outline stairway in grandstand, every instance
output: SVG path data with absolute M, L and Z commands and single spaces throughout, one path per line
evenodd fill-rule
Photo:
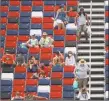
M 90 0 L 80 0 L 79 7 L 84 7 L 86 13 L 88 14 L 90 20 L 90 18 L 92 18 L 91 23 L 92 26 L 91 27 L 92 31 L 91 42 L 89 37 L 88 41 L 89 40 L 88 42 L 86 42 L 84 36 L 82 36 L 81 40 L 80 38 L 80 42 L 77 44 L 78 52 L 77 59 L 80 60 L 78 59 L 84 58 L 87 62 L 91 68 L 90 77 L 91 77 L 89 81 L 89 83 L 88 83 L 90 88 L 88 89 L 91 91 L 89 91 L 91 95 L 89 96 L 91 96 L 91 100 L 103 100 L 104 98 L 104 57 L 105 59 L 104 54 L 105 48 L 104 50 L 105 45 L 104 32 L 104 0 L 92 0 L 92 13 L 90 17 L 90 13 L 91 9 L 90 11 L 91 4 Z

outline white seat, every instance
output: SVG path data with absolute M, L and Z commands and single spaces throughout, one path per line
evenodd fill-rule
M 105 6 L 108 6 L 109 2 L 108 0 L 105 1 Z
M 30 36 L 34 34 L 37 36 L 42 36 L 42 30 L 40 29 L 34 30 L 36 29 L 31 29 L 30 32 Z
M 4 80 L 13 80 L 14 78 L 14 77 L 13 73 L 2 73 L 1 75 L 1 79 Z
M 39 17 L 43 18 L 43 13 L 44 12 L 40 11 L 35 12 L 37 11 L 33 11 L 31 16 L 34 17 Z
M 105 23 L 105 29 L 109 29 L 109 23 Z
M 109 91 L 106 91 L 105 93 L 105 97 L 108 98 L 109 98 Z
M 69 52 L 67 51 L 72 51 L 75 55 L 76 53 L 76 47 L 66 47 L 64 51 L 65 55 L 66 54 Z
M 76 29 L 77 31 L 77 25 L 76 27 L 74 23 L 69 23 L 66 25 L 66 29 L 72 29 L 70 30 Z
M 42 92 L 40 93 L 46 92 L 50 93 L 50 86 L 48 85 L 43 85 L 45 86 L 39 85 L 38 88 L 38 92 Z

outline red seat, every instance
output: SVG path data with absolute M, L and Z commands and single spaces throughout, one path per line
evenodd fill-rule
M 17 44 L 17 42 L 15 41 L 6 41 L 5 47 L 6 46 L 8 48 L 16 48 Z
M 60 85 L 51 85 L 51 92 L 55 91 L 59 92 L 57 91 L 62 91 L 62 86 Z
M 40 48 L 36 48 L 32 47 L 30 48 L 29 49 L 29 53 L 36 54 L 40 52 Z
M 42 23 L 42 18 L 39 18 L 33 17 L 31 20 L 32 23 Z
M 23 79 L 14 79 L 13 83 L 14 87 L 16 85 L 21 85 L 19 86 L 24 85 L 25 85 L 25 80 Z
M 48 47 L 50 48 L 41 48 L 41 53 L 52 53 L 52 48 Z
M 50 17 L 44 17 L 43 19 L 43 23 L 53 23 L 53 19 Z
M 105 59 L 105 65 L 109 65 L 109 59 Z
M 109 15 L 109 11 L 105 11 L 105 16 L 108 17 Z
M 76 0 L 68 0 L 67 3 L 68 6 L 78 6 L 78 1 Z
M 44 6 L 44 11 L 54 11 L 54 6 L 51 5 L 47 6 L 49 5 L 45 6 L 47 5 Z
M 31 9 L 31 6 L 21 6 L 21 11 L 25 11 L 26 12 L 31 11 L 32 7 Z
M 106 46 L 105 49 L 107 51 L 109 51 L 109 46 Z
M 1 23 L 7 23 L 7 18 L 5 17 L 1 17 Z
M 64 41 L 54 41 L 54 47 L 64 47 Z
M 66 35 L 66 41 L 76 41 L 76 35 Z
M 25 92 L 20 92 L 20 96 L 25 97 Z M 16 94 L 16 92 L 12 92 L 12 96 L 13 98 Z
M 68 16 L 71 17 L 76 17 L 77 13 L 78 12 L 73 11 L 69 11 L 71 12 L 68 12 Z
M 60 80 L 63 76 L 62 72 L 52 72 L 51 74 L 51 78 L 56 79 L 56 78 L 60 78 Z
M 11 36 L 6 36 L 6 41 L 17 41 L 17 36 L 15 36 L 9 35 Z
M 65 30 L 61 29 L 59 30 L 55 29 L 54 31 L 54 35 L 65 35 Z
M 14 11 L 10 11 L 9 13 L 8 11 L 8 17 L 19 17 L 19 12 Z
M 41 53 L 41 60 L 51 60 L 52 58 L 52 54 L 50 53 Z
M 43 29 L 53 29 L 53 23 L 43 23 Z
M 34 73 L 29 73 L 28 71 L 27 75 L 27 79 L 31 79 Z
M 70 78 L 64 78 L 63 83 L 65 85 L 73 85 L 74 79 Z
M 53 99 L 61 99 L 62 97 L 62 92 L 60 91 L 56 92 L 54 91 L 50 93 L 50 98 Z
M 17 1 L 12 1 L 10 0 L 10 6 L 19 6 L 20 5 L 20 1 L 16 0 Z
M 75 66 L 64 66 L 64 72 L 74 72 Z
M 13 86 L 13 92 L 24 92 L 25 90 L 25 86 L 19 86 L 21 85 L 17 86 Z
M 1 7 L 1 12 L 8 12 L 8 6 L 1 6 L 0 9 Z
M 15 69 L 15 73 L 25 73 L 26 72 L 26 68 L 22 66 L 16 66 Z
M 6 30 L 0 30 L 0 35 L 5 36 L 6 34 Z
M 60 7 L 61 6 L 56 5 L 54 8 L 55 13 Z
M 18 30 L 18 26 L 19 28 L 18 24 L 12 24 L 8 23 L 7 25 L 7 29 L 13 29 L 14 31 L 14 29 Z
M 38 80 L 36 79 L 27 79 L 26 81 L 26 85 L 38 85 Z
M 43 1 L 39 0 L 41 1 L 38 0 L 36 1 L 33 0 L 32 2 L 33 6 L 43 6 Z
M 22 36 L 18 36 L 18 41 L 28 41 L 29 40 L 29 36 L 25 36 L 21 35 Z
M 109 35 L 107 33 L 105 36 L 105 40 L 109 40 Z

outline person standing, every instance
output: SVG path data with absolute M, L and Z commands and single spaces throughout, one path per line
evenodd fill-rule
M 76 16 L 75 21 L 75 25 L 77 25 L 78 41 L 80 39 L 82 31 L 83 32 L 84 32 L 86 39 L 87 41 L 88 39 L 88 31 L 87 33 L 88 30 L 86 24 L 86 20 L 88 25 L 89 25 L 89 20 L 87 15 L 84 11 L 84 8 L 82 7 L 81 6 L 80 11 Z

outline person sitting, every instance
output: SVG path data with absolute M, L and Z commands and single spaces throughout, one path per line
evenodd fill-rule
M 38 63 L 34 56 L 31 56 L 29 59 L 29 60 L 28 64 L 29 62 L 28 67 L 28 72 L 34 72 L 38 71 Z
M 36 72 L 37 73 L 33 73 L 31 77 L 33 79 L 38 79 L 39 78 L 39 74 Z
M 47 33 L 45 32 L 43 32 L 43 37 L 40 39 L 39 43 L 41 47 L 53 47 L 53 41 L 54 41 L 51 37 L 47 36 Z
M 26 48 L 35 47 L 39 47 L 38 40 L 36 39 L 36 35 L 34 34 L 29 37 L 31 37 L 26 43 L 22 43 L 21 46 L 21 48 Z
M 24 97 L 20 96 L 20 92 L 16 92 L 16 93 L 14 97 L 13 96 L 11 100 L 15 101 L 15 100 L 19 101 L 17 100 L 24 100 Z
M 64 64 L 64 57 L 61 53 L 60 50 L 59 53 L 58 51 L 53 59 L 53 66 L 58 65 L 63 66 Z
M 23 53 L 22 55 L 21 53 L 17 55 L 16 60 L 16 65 L 19 66 L 25 66 L 26 65 L 25 60 L 25 56 L 24 58 Z
M 69 65 L 74 66 L 76 65 L 75 58 L 71 50 L 70 52 L 69 50 L 68 55 L 65 60 L 65 65 L 68 65 L 71 66 Z
M 56 17 L 54 19 L 54 27 L 57 26 L 58 26 L 58 29 L 65 29 L 65 24 L 69 23 L 68 22 L 67 15 L 65 11 L 64 10 L 65 5 L 63 4 L 61 5 L 60 6 L 60 7 L 57 11 Z
M 16 65 L 14 55 L 9 52 L 11 51 L 6 50 L 6 51 L 2 58 L 1 59 L 1 67 L 15 67 Z

